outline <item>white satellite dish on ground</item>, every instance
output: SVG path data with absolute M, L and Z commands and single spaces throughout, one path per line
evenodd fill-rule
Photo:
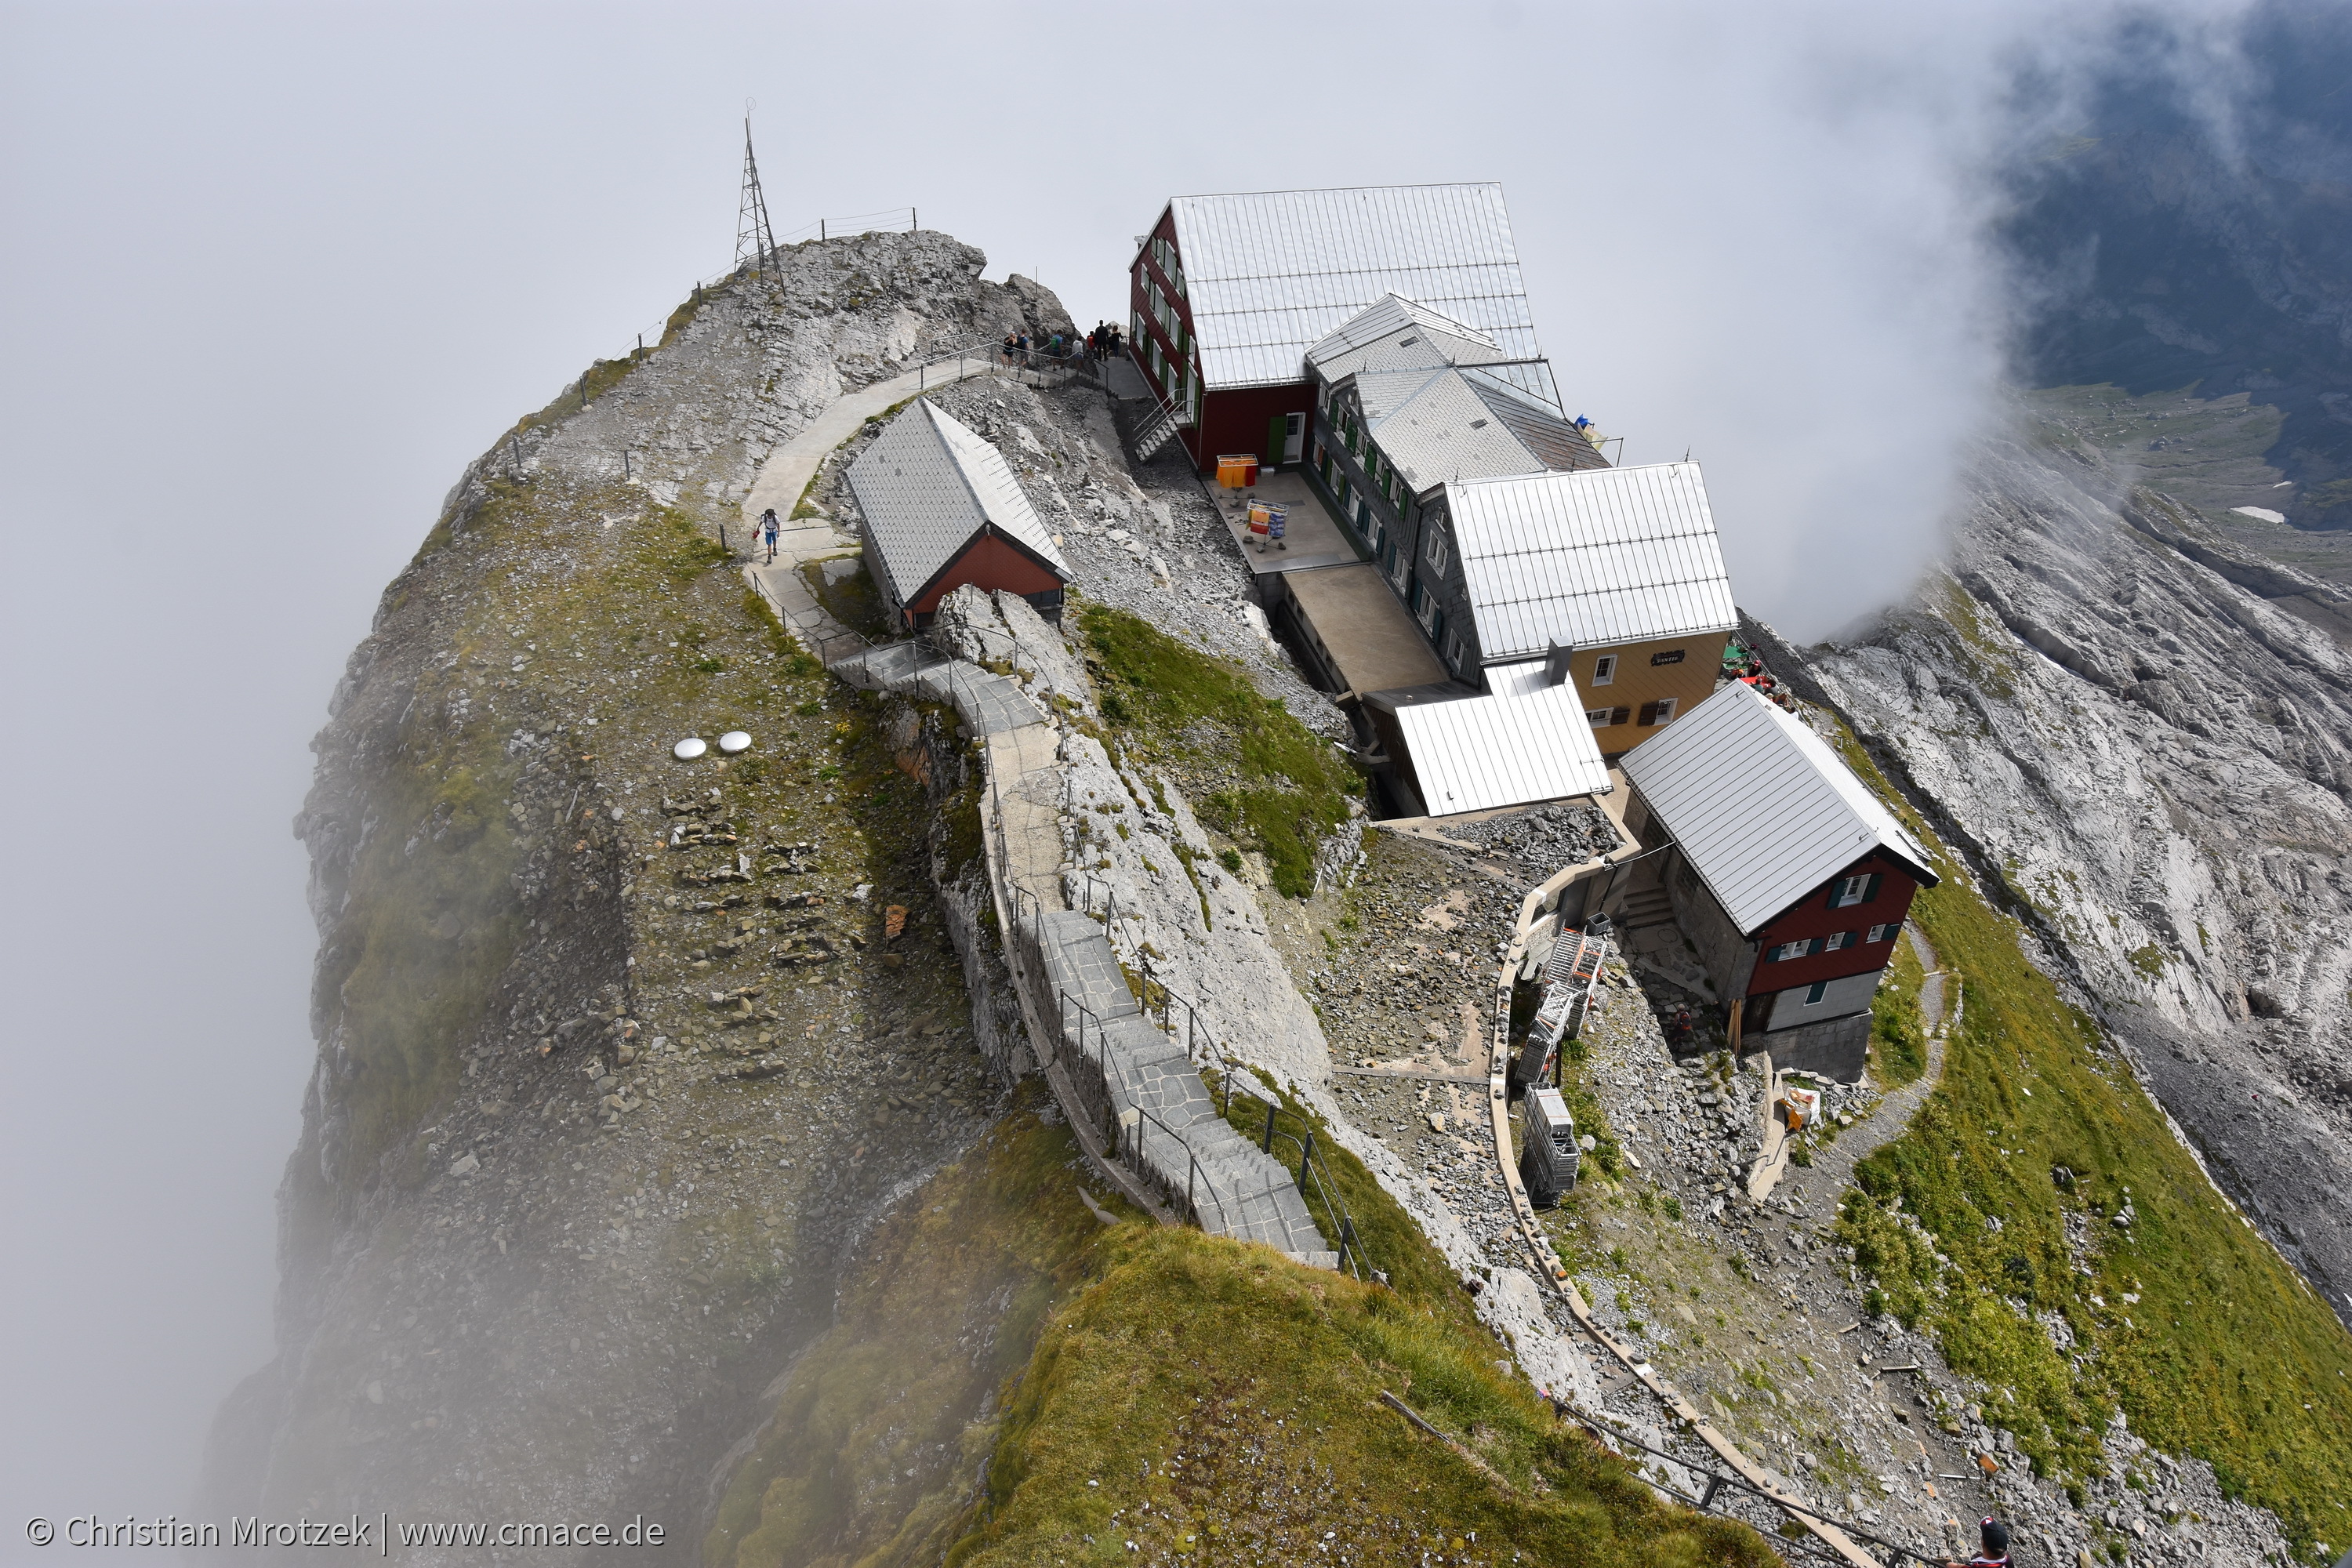
M 721 752 L 731 755 L 748 750 L 752 743 L 752 739 L 748 732 L 737 730 L 726 732 L 719 737 L 718 743 Z
M 673 748 L 673 755 L 681 760 L 693 760 L 703 756 L 708 750 L 708 743 L 698 737 L 690 736 L 677 742 Z

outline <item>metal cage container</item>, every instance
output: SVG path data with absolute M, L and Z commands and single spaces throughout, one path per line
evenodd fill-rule
M 1524 1146 L 1520 1161 L 1520 1174 L 1532 1200 L 1538 1207 L 1555 1207 L 1561 1194 L 1574 1187 L 1580 1159 L 1580 1152 L 1573 1120 L 1559 1091 L 1550 1087 L 1531 1087 L 1526 1100 Z

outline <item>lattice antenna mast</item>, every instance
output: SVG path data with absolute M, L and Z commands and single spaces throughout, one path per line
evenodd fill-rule
M 767 261 L 776 248 L 761 184 L 751 139 L 750 113 L 745 116 L 745 151 L 734 266 L 740 272 L 748 266 L 753 278 L 761 277 Z

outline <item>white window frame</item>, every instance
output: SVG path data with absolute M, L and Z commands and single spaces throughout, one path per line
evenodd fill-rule
M 1618 663 L 1618 656 L 1612 653 L 1600 655 L 1595 661 L 1590 684 L 1596 687 L 1612 685 Z
M 1842 909 L 1861 904 L 1866 896 L 1870 874 L 1864 874 L 1841 879 L 1831 904 L 1832 909 Z
M 1674 718 L 1678 700 L 1670 698 L 1657 700 L 1654 705 L 1654 723 L 1661 725 L 1670 722 Z
M 1874 944 L 1893 940 L 1901 931 L 1903 922 L 1895 921 L 1870 926 L 1866 940 L 1867 943 Z
M 1614 723 L 1614 708 L 1604 707 L 1587 710 L 1586 717 L 1589 724 L 1594 728 L 1609 727 Z
M 1829 935 L 1824 943 L 1823 952 L 1838 952 L 1855 944 L 1855 933 L 1849 931 L 1840 931 Z
M 1463 662 L 1464 647 L 1458 629 L 1449 628 L 1445 635 L 1445 657 L 1447 664 L 1458 674 Z
M 1425 554 L 1432 570 L 1442 574 L 1445 569 L 1449 558 L 1447 547 L 1442 530 L 1433 527 L 1430 531 Z

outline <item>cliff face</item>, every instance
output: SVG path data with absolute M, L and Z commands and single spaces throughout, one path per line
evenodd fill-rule
M 981 252 L 920 233 L 795 247 L 771 279 L 697 293 L 644 363 L 604 363 L 471 465 L 337 687 L 299 833 L 310 847 L 320 947 L 311 1015 L 320 1049 L 283 1189 L 278 1357 L 234 1394 L 216 1428 L 205 1487 L 222 1514 L 361 1511 L 412 1519 L 657 1517 L 688 1553 L 710 1467 L 775 1369 L 829 1321 L 835 1279 L 877 1213 L 981 1135 L 1003 1083 L 969 1031 L 961 971 L 929 884 L 929 809 L 873 721 L 779 633 L 715 542 L 763 456 L 837 396 L 936 348 L 1039 326 L 1060 312 L 1042 290 L 982 283 Z M 756 739 L 742 759 L 675 762 L 671 742 L 741 727 Z
M 1945 568 L 1863 639 L 1809 651 L 1823 689 L 1905 772 L 2038 932 L 2048 965 L 2071 977 L 2137 1054 L 2153 1088 L 2232 1194 L 2343 1315 L 2352 1319 L 2352 1073 L 2345 1066 L 2352 1033 L 2352 656 L 2335 630 L 2349 600 L 2344 590 L 2251 551 L 2190 507 L 2135 482 L 2135 470 L 2055 421 L 1987 449 Z

